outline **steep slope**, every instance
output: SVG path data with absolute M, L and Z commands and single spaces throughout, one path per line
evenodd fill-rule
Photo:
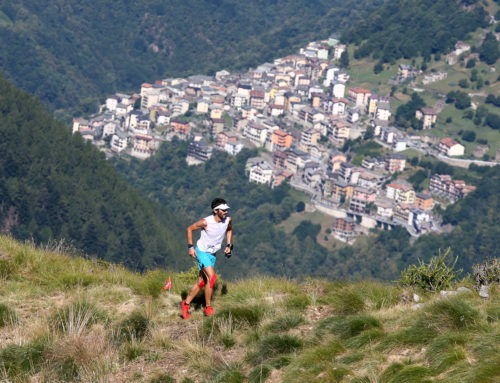
M 179 316 L 178 302 L 196 277 L 196 272 L 178 274 L 159 270 L 142 275 L 126 271 L 122 267 L 74 258 L 52 251 L 42 251 L 0 235 L 0 381 L 97 382 L 191 383 L 196 382 L 298 382 L 352 382 L 497 382 L 500 378 L 500 294 L 492 288 L 489 299 L 480 298 L 469 283 L 469 289 L 450 297 L 420 293 L 423 302 L 417 307 L 410 301 L 413 291 L 400 289 L 396 285 L 370 282 L 345 283 L 311 279 L 303 283 L 284 279 L 255 277 L 232 283 L 218 280 L 214 302 L 215 315 L 205 319 L 200 308 L 202 297 L 192 304 L 191 320 L 183 321 Z M 170 275 L 173 285 L 172 291 L 162 291 L 161 287 Z
M 239 0 L 208 1 L 190 0 L 181 2 L 152 0 L 129 2 L 123 0 L 98 2 L 87 0 L 77 2 L 52 0 L 41 3 L 33 0 L 12 1 L 0 0 L 0 71 L 17 86 L 39 97 L 50 110 L 72 107 L 80 103 L 79 111 L 86 111 L 93 107 L 97 98 L 118 90 L 136 89 L 143 82 L 169 76 L 212 72 L 223 69 L 246 68 L 286 54 L 308 41 L 326 37 L 331 33 L 341 31 L 384 0 L 347 1 L 329 0 L 314 1 L 292 0 L 250 2 Z
M 113 167 L 104 159 L 104 155 L 89 143 L 84 142 L 80 135 L 71 135 L 67 127 L 55 121 L 34 98 L 16 89 L 0 76 L 0 219 L 2 230 L 22 239 L 33 239 L 37 242 L 64 239 L 91 255 L 118 262 L 139 270 L 157 265 L 178 265 L 179 261 L 180 229 L 179 220 L 168 211 L 153 205 L 120 178 Z

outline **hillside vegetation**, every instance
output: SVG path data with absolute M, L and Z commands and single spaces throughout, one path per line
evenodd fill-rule
M 486 12 L 479 2 L 475 1 L 460 2 L 453 0 L 428 0 L 416 2 L 409 0 L 402 0 L 388 3 L 376 10 L 370 15 L 344 33 L 342 39 L 359 46 L 354 55 L 357 59 L 370 55 L 383 62 L 388 62 L 402 58 L 409 59 L 420 56 L 428 57 L 432 54 L 449 52 L 457 40 L 465 39 L 468 33 L 472 32 L 478 28 L 487 26 Z M 469 5 L 475 3 L 473 9 L 464 9 L 464 5 Z
M 192 0 L 179 2 L 158 0 L 148 0 L 135 2 L 83 0 L 79 2 L 52 0 L 41 3 L 33 0 L 12 1 L 0 0 L 0 71 L 17 86 L 39 97 L 51 111 L 63 108 L 74 108 L 74 112 L 87 112 L 97 106 L 97 99 L 118 90 L 136 89 L 143 82 L 165 77 L 215 72 L 225 68 L 230 70 L 247 68 L 292 52 L 308 41 L 327 37 L 332 33 L 341 31 L 368 13 L 373 7 L 382 4 L 383 0 L 346 1 L 326 0 L 311 2 L 300 0 L 253 2 L 238 0 L 208 1 Z
M 0 76 L 0 200 L 0 225 L 2 232 L 11 233 L 19 239 L 32 239 L 38 243 L 64 239 L 77 248 L 104 259 L 124 264 L 137 270 L 158 265 L 184 265 L 179 250 L 180 244 L 179 239 L 184 223 L 167 210 L 154 205 L 120 178 L 115 169 L 94 146 L 85 142 L 80 135 L 72 135 L 66 126 L 55 121 L 33 97 L 17 89 Z
M 209 318 L 202 317 L 201 300 L 194 301 L 191 320 L 183 321 L 179 316 L 178 303 L 196 277 L 195 271 L 176 273 L 158 270 L 141 275 L 132 273 L 119 266 L 67 255 L 61 246 L 41 249 L 0 235 L 0 380 L 14 382 L 36 381 L 47 382 L 215 382 L 394 382 L 494 382 L 500 380 L 500 293 L 492 286 L 489 299 L 481 299 L 472 289 L 451 297 L 417 291 L 423 298 L 424 305 L 417 308 L 411 301 L 413 291 L 393 285 L 366 281 L 354 283 L 332 282 L 312 278 L 300 283 L 292 280 L 254 276 L 232 283 L 218 279 L 214 303 L 216 314 Z M 173 291 L 161 291 L 168 276 L 172 279 Z M 472 288 L 471 283 L 464 279 L 460 284 Z

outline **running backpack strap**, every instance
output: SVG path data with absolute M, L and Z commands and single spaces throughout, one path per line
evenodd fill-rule
M 216 274 L 214 273 L 210 280 L 210 288 L 213 288 L 215 284 L 216 280 Z

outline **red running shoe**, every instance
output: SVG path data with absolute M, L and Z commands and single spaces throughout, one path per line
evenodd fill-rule
M 190 305 L 185 303 L 184 299 L 180 304 L 180 305 L 182 312 L 182 318 L 184 319 L 188 319 L 190 318 L 189 309 Z
M 204 315 L 206 316 L 210 316 L 215 314 L 215 313 L 212 307 L 210 306 L 206 306 L 208 307 L 205 307 L 204 311 Z

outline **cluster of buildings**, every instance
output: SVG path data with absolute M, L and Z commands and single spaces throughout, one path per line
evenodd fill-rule
M 245 173 L 250 181 L 275 187 L 285 181 L 313 195 L 316 202 L 326 208 L 341 209 L 345 215 L 335 220 L 333 232 L 344 238 L 355 236 L 358 231 L 359 217 L 372 217 L 376 222 L 391 225 L 402 224 L 417 232 L 424 232 L 433 228 L 431 213 L 433 201 L 429 194 L 415 193 L 409 185 L 387 184 L 392 175 L 405 169 L 406 157 L 398 152 L 407 149 L 407 140 L 403 133 L 388 125 L 391 115 L 390 100 L 367 89 L 349 86 L 350 76 L 339 66 L 338 61 L 346 47 L 333 37 L 327 40 L 310 43 L 297 54 L 277 59 L 244 73 L 233 73 L 223 70 L 212 76 L 197 75 L 186 78 L 170 78 L 142 84 L 140 93 L 131 95 L 117 93 L 107 98 L 98 115 L 90 120 L 74 119 L 73 131 L 92 141 L 109 155 L 124 152 L 140 159 L 149 158 L 159 147 L 161 142 L 175 137 L 190 141 L 186 161 L 194 165 L 207 161 L 215 151 L 223 151 L 235 156 L 245 147 L 263 148 L 262 155 L 248 160 Z M 374 137 L 391 150 L 382 158 L 364 158 L 359 167 L 351 163 L 349 156 L 338 150 L 349 140 L 354 140 L 365 132 L 368 127 L 372 127 Z M 416 113 L 426 129 L 431 128 L 436 120 L 437 113 L 429 108 L 424 108 Z M 413 67 L 401 64 L 398 74 L 398 81 L 414 77 L 417 72 Z

